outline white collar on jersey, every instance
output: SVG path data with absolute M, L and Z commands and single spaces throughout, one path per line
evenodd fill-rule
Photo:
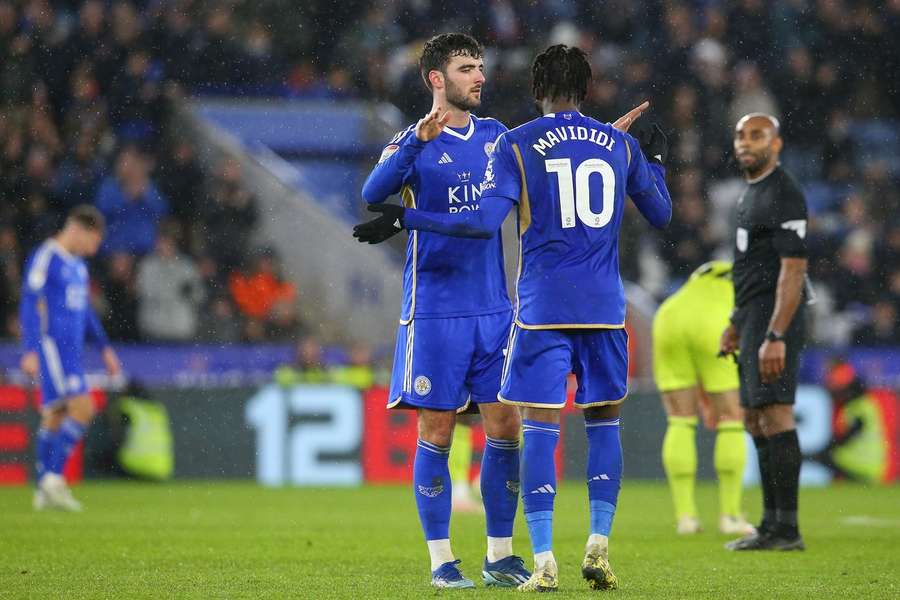
M 474 132 L 475 128 L 475 122 L 474 118 L 470 115 L 469 122 L 469 128 L 465 134 L 461 134 L 454 130 L 448 126 L 443 129 L 443 133 L 446 133 L 452 136 L 460 139 L 466 141 L 471 138 Z

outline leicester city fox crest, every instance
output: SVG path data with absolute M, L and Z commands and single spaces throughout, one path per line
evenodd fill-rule
M 505 485 L 507 490 L 513 494 L 518 495 L 520 488 L 520 482 L 516 480 L 507 480 Z
M 424 496 L 433 498 L 441 494 L 444 490 L 444 486 L 443 479 L 439 477 L 433 479 L 430 486 L 417 485 L 417 491 Z

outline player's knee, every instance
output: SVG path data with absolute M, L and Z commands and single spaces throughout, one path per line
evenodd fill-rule
M 64 410 L 59 409 L 55 410 L 45 410 L 41 417 L 41 428 L 51 431 L 56 431 L 60 426 L 64 418 L 65 414 Z
M 89 423 L 96 413 L 90 396 L 79 396 L 68 403 L 67 414 L 77 421 L 83 424 Z
M 793 411 L 793 407 L 789 405 L 776 405 L 767 406 L 762 412 L 760 420 L 763 433 L 766 437 L 771 437 L 780 433 L 791 430 L 796 428 Z
M 418 432 L 419 438 L 430 443 L 443 447 L 449 447 L 451 443 L 453 428 L 455 421 L 455 413 L 452 411 L 442 411 L 420 410 L 418 418 Z
M 586 408 L 584 411 L 584 416 L 586 420 L 609 419 L 619 417 L 621 405 L 617 404 L 615 405 L 611 405 Z
M 486 436 L 494 439 L 507 440 L 518 440 L 521 432 L 521 417 L 518 409 L 512 406 L 498 405 L 503 407 L 484 414 L 484 426 Z
M 743 419 L 745 428 L 751 436 L 758 437 L 763 435 L 763 430 L 758 411 L 754 410 L 745 411 Z

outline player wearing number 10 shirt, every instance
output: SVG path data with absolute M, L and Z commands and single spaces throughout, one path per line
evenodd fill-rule
M 464 214 L 442 214 L 398 207 L 381 217 L 408 229 L 468 237 L 491 237 L 514 206 L 518 209 L 519 267 L 515 315 L 509 338 L 499 397 L 502 403 L 525 407 L 521 484 L 524 511 L 534 551 L 534 575 L 519 588 L 524 591 L 551 591 L 558 588 L 558 570 L 552 550 L 552 515 L 557 483 L 553 454 L 559 438 L 559 410 L 566 404 L 566 377 L 573 372 L 579 384 L 574 403 L 583 409 L 588 440 L 587 479 L 590 503 L 590 530 L 581 574 L 594 589 L 613 589 L 619 584 L 608 563 L 608 541 L 621 481 L 622 460 L 618 409 L 626 394 L 627 364 L 627 336 L 625 332 L 625 298 L 618 266 L 618 236 L 627 195 L 653 227 L 664 228 L 671 216 L 671 201 L 663 180 L 667 142 L 659 126 L 646 127 L 634 137 L 578 112 L 592 74 L 584 52 L 558 44 L 536 57 L 532 71 L 534 96 L 544 115 L 499 136 L 482 181 L 481 211 Z M 356 227 L 356 237 L 366 238 L 379 228 L 378 222 Z

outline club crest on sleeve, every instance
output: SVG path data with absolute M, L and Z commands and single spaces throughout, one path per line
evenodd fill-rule
M 400 145 L 394 144 L 390 144 L 385 147 L 382 153 L 378 162 L 381 163 L 388 159 L 391 156 L 398 151 Z
M 417 395 L 424 396 L 430 393 L 432 386 L 430 379 L 428 377 L 419 375 L 414 382 L 414 389 Z

